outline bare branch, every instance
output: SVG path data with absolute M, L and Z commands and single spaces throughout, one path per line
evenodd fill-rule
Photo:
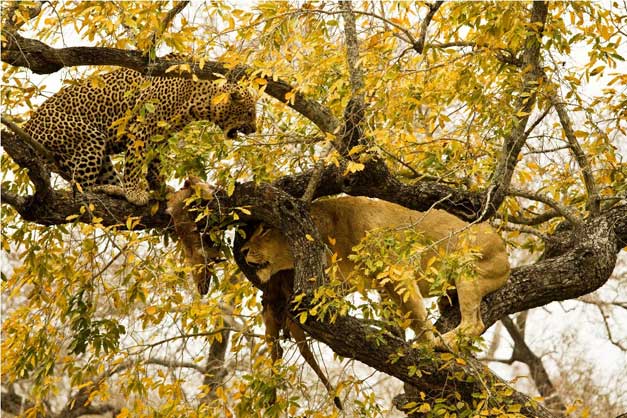
M 425 43 L 428 27 L 435 14 L 443 3 L 443 1 L 439 0 L 432 4 L 428 4 L 429 11 L 425 17 L 421 24 L 420 34 L 418 40 L 413 44 L 413 48 L 418 54 L 422 54 L 424 49 Z
M 184 1 L 178 1 L 174 0 L 174 5 L 172 9 L 168 11 L 163 20 L 158 33 L 154 33 L 152 40 L 151 48 L 155 47 L 157 43 L 158 37 L 165 33 L 168 28 L 171 24 L 175 17 L 190 3 L 188 0 Z
M 627 310 L 627 301 L 604 301 L 592 295 L 586 295 L 577 299 L 579 301 L 587 304 L 596 305 L 594 306 L 618 307 Z
M 580 218 L 576 213 L 576 212 L 569 207 L 562 204 L 552 199 L 545 195 L 528 191 L 513 188 L 509 188 L 508 195 L 521 197 L 541 202 L 547 204 L 564 217 L 575 226 L 581 226 L 582 222 Z
M 178 13 L 179 14 L 191 1 L 186 0 L 184 1 L 176 1 L 174 6 L 166 15 L 163 21 L 162 30 L 165 31 L 172 22 Z
M 529 137 L 529 136 L 532 132 L 542 121 L 546 116 L 550 113 L 551 107 L 547 107 L 543 113 L 537 118 L 525 132 L 524 135 L 525 137 Z
M 525 363 L 529 368 L 531 376 L 541 396 L 544 397 L 546 406 L 550 409 L 560 413 L 566 410 L 566 408 L 550 379 L 540 357 L 536 356 L 526 343 L 523 335 L 519 329 L 509 317 L 505 316 L 501 320 L 511 337 L 514 343 L 514 350 L 512 356 L 513 360 Z
M 170 359 L 150 358 L 140 362 L 143 364 L 163 366 L 169 368 L 189 368 L 197 371 L 204 374 L 204 368 L 196 363 L 190 362 L 186 362 L 178 361 Z
M 608 321 L 609 315 L 605 311 L 602 306 L 597 305 L 597 309 L 598 309 L 601 315 L 609 341 L 614 345 L 623 351 L 627 353 L 627 344 L 626 344 L 619 340 L 615 339 L 610 325 Z
M 598 190 L 593 176 L 590 164 L 581 146 L 577 140 L 570 117 L 566 109 L 563 101 L 558 96 L 556 92 L 550 96 L 551 103 L 556 110 L 565 135 L 567 139 L 574 156 L 578 163 L 582 171 L 584 183 L 588 197 L 587 206 L 593 216 L 600 214 L 600 202 Z
M 522 225 L 509 225 L 505 223 L 498 223 L 497 228 L 509 231 L 512 231 L 524 233 L 536 236 L 540 238 L 545 242 L 553 240 L 550 236 L 539 231 L 533 228 Z
M 517 216 L 509 215 L 506 217 L 496 214 L 495 217 L 502 220 L 512 223 L 517 224 L 531 226 L 539 225 L 561 215 L 558 211 L 551 210 L 536 216 L 532 218 L 526 218 L 521 216 Z

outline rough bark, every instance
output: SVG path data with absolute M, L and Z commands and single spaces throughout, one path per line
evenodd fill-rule
M 482 306 L 483 321 L 488 326 L 504 316 L 559 300 L 573 298 L 592 292 L 607 281 L 615 265 L 616 253 L 627 244 L 627 204 L 623 203 L 582 221 L 580 226 L 559 227 L 540 262 L 514 269 L 508 285 L 484 299 Z M 527 118 L 523 116 L 504 143 L 503 160 L 498 164 L 489 193 L 475 193 L 432 182 L 404 184 L 392 175 L 384 162 L 373 156 L 361 172 L 343 175 L 344 167 L 325 167 L 312 197 L 343 193 L 382 198 L 419 211 L 434 207 L 442 208 L 468 221 L 487 216 L 496 209 L 506 194 L 520 149 L 524 143 Z M 326 343 L 338 354 L 359 360 L 430 394 L 455 389 L 465 400 L 484 389 L 479 377 L 488 383 L 499 381 L 472 358 L 465 365 L 454 363 L 440 369 L 437 364 L 426 360 L 425 353 L 388 334 L 376 344 L 372 341 L 373 330 L 355 317 L 339 317 L 334 323 L 310 319 L 302 326 L 311 336 Z M 325 282 L 323 247 L 305 204 L 295 197 L 302 195 L 310 181 L 311 172 L 280 179 L 272 185 L 238 184 L 232 196 L 218 195 L 207 204 L 217 211 L 246 206 L 253 211 L 249 221 L 261 221 L 280 228 L 293 251 L 296 264 L 293 274 L 295 293 L 308 292 Z M 45 225 L 68 224 L 68 216 L 80 213 L 91 202 L 94 208 L 85 212 L 76 220 L 89 223 L 96 215 L 104 225 L 119 225 L 123 229 L 128 216 L 142 217 L 136 229 L 169 227 L 170 221 L 162 201 L 154 214 L 150 205 L 141 209 L 123 200 L 100 194 L 55 190 L 49 188 L 49 174 L 33 150 L 11 134 L 3 134 L 3 145 L 17 164 L 27 168 L 37 190 L 34 196 L 18 196 L 2 188 L 3 201 L 13 206 L 25 220 Z M 25 38 L 14 32 L 3 31 L 6 40 L 2 52 L 3 62 L 27 67 L 38 73 L 51 73 L 67 66 L 84 65 L 119 65 L 152 75 L 169 76 L 192 76 L 165 72 L 174 62 L 149 61 L 142 53 L 111 48 L 72 47 L 55 49 L 36 40 Z M 530 35 L 522 59 L 531 69 L 524 73 L 523 91 L 528 97 L 519 107 L 524 114 L 533 105 L 540 46 L 537 36 L 541 29 Z M 323 132 L 334 132 L 341 123 L 323 106 L 297 93 L 293 108 L 314 122 Z M 218 62 L 206 62 L 204 69 L 192 66 L 198 78 L 211 79 L 214 73 L 225 74 L 232 78 L 244 77 L 247 67 L 227 69 Z M 284 81 L 268 78 L 267 93 L 285 103 L 285 95 L 294 88 Z M 551 417 L 545 409 L 538 408 L 523 395 L 514 391 L 513 400 L 525 405 L 523 411 L 528 416 Z M 453 328 L 458 320 L 458 311 L 445 311 L 436 326 L 443 331 Z M 546 2 L 535 2 L 532 7 L 531 23 L 543 23 L 546 18 Z M 248 278 L 262 288 L 254 274 L 238 254 L 236 242 L 236 260 Z M 451 386 L 451 376 L 458 372 L 473 379 L 461 379 Z M 409 366 L 419 366 L 423 375 L 408 376 Z M 403 354 L 396 362 L 389 361 L 399 353 Z M 351 124 L 350 111 L 344 123 Z
M 519 97 L 514 104 L 513 108 L 518 110 L 513 117 L 513 125 L 510 131 L 504 138 L 501 155 L 494 172 L 487 194 L 481 217 L 483 221 L 492 216 L 500 206 L 507 194 L 520 152 L 525 143 L 530 132 L 526 128 L 532 109 L 536 102 L 536 91 L 542 77 L 541 62 L 541 38 L 548 13 L 548 3 L 544 1 L 533 1 L 530 20 L 530 26 L 535 27 L 535 31 L 530 32 L 525 41 L 525 47 L 522 53 L 522 85 Z

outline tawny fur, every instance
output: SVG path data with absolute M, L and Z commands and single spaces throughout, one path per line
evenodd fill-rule
M 334 400 L 335 404 L 339 409 L 343 409 L 342 404 L 333 387 L 317 362 L 311 350 L 304 331 L 288 316 L 287 308 L 293 289 L 293 275 L 289 272 L 283 271 L 272 277 L 270 281 L 265 284 L 262 297 L 262 316 L 264 321 L 266 342 L 270 347 L 273 365 L 284 354 L 279 342 L 281 330 L 286 338 L 290 336 L 294 338 L 301 355 L 314 371 Z M 274 399 L 277 394 L 273 394 Z
M 213 191 L 207 184 L 202 182 L 197 177 L 190 177 L 186 182 L 182 189 L 171 194 L 168 199 L 166 212 L 171 215 L 177 235 L 182 245 L 185 258 L 185 263 L 192 268 L 192 276 L 200 294 L 203 295 L 208 292 L 211 280 L 213 263 L 220 255 L 220 251 L 211 244 L 204 242 L 201 235 L 197 229 L 196 224 L 186 205 L 186 201 L 198 191 L 205 200 L 211 199 Z
M 390 202 L 362 197 L 346 196 L 319 200 L 312 203 L 311 214 L 321 236 L 326 243 L 329 238 L 336 241 L 329 251 L 337 254 L 341 278 L 349 277 L 356 267 L 349 258 L 353 248 L 366 236 L 366 232 L 377 229 L 411 227 L 438 245 L 430 253 L 421 255 L 422 268 L 426 269 L 430 259 L 440 251 L 454 251 L 463 240 L 468 241 L 479 254 L 475 264 L 477 278 L 467 279 L 455 278 L 454 283 L 458 296 L 462 319 L 458 327 L 442 336 L 442 340 L 436 340 L 427 317 L 422 295 L 429 295 L 430 285 L 416 274 L 416 282 L 408 284 L 408 296 L 403 297 L 392 281 L 381 285 L 373 278 L 373 287 L 390 297 L 411 320 L 411 327 L 422 341 L 440 348 L 456 348 L 459 334 L 474 336 L 481 335 L 485 329 L 480 314 L 480 304 L 483 297 L 501 287 L 506 283 L 510 270 L 505 244 L 496 231 L 485 223 L 471 225 L 442 210 L 431 210 L 427 212 L 414 211 Z M 293 257 L 280 231 L 262 225 L 242 247 L 247 263 L 261 265 L 256 274 L 264 284 L 277 272 L 294 268 Z

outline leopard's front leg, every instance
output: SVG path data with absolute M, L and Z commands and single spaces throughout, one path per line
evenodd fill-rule
M 125 157 L 125 165 L 123 179 L 123 186 L 126 199 L 131 203 L 142 207 L 148 203 L 150 198 L 149 191 L 149 185 L 147 179 L 147 145 L 148 137 L 138 132 L 129 142 Z

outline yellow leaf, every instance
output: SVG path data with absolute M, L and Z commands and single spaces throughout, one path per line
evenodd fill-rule
M 314 241 L 314 239 L 310 234 L 306 234 L 306 236 L 305 236 L 308 241 Z
M 286 93 L 285 95 L 285 99 L 286 103 L 290 104 L 294 104 L 295 100 L 296 94 L 294 90 L 291 91 Z
M 431 411 L 431 407 L 429 403 L 423 403 L 418 410 L 418 412 L 425 413 Z
M 517 413 L 521 411 L 521 405 L 519 404 L 512 404 L 514 405 L 510 405 L 508 409 L 508 412 L 512 412 Z
M 349 161 L 346 167 L 344 174 L 345 175 L 349 173 L 354 173 L 360 171 L 361 171 L 365 168 L 364 164 L 355 162 L 353 161 Z
M 449 361 L 453 359 L 454 358 L 453 354 L 449 353 L 442 353 L 441 355 L 440 353 L 440 358 L 444 361 Z
M 227 101 L 229 96 L 229 93 L 227 92 L 223 93 L 222 93 L 215 96 L 211 99 L 212 104 L 215 105 L 223 103 Z
M 157 309 L 155 306 L 150 306 L 145 309 L 146 314 L 151 315 L 152 315 L 156 314 L 158 310 Z

